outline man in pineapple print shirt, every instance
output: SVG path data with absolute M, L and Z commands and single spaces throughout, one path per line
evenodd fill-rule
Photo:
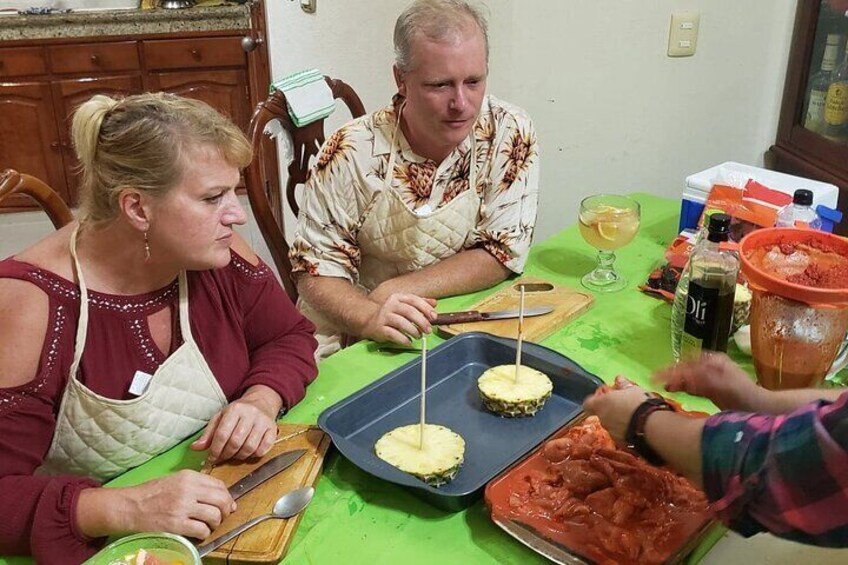
M 397 20 L 394 35 L 396 61 L 393 70 L 398 91 L 390 105 L 346 124 L 327 139 L 307 182 L 290 255 L 300 297 L 299 307 L 316 324 L 320 358 L 339 350 L 342 334 L 404 344 L 430 331 L 437 298 L 485 289 L 522 270 L 533 235 L 537 209 L 539 156 L 534 127 L 524 110 L 487 95 L 488 45 L 486 20 L 478 8 L 464 0 L 416 0 Z

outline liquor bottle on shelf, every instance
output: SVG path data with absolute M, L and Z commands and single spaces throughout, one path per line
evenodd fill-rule
M 816 133 L 821 133 L 825 127 L 824 114 L 826 97 L 831 81 L 833 72 L 836 67 L 840 40 L 840 34 L 828 34 L 826 38 L 826 44 L 819 72 L 815 73 L 810 79 L 810 89 L 808 94 L 804 124 L 805 128 Z
M 842 61 L 832 74 L 831 82 L 828 88 L 825 102 L 823 135 L 833 141 L 844 143 L 848 141 L 848 42 Z

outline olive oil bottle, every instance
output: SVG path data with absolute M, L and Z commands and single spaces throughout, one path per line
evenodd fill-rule
M 710 217 L 706 239 L 695 249 L 689 261 L 689 280 L 685 319 L 681 343 L 682 357 L 691 357 L 699 355 L 702 350 L 726 351 L 732 324 L 735 288 L 740 265 L 736 252 L 721 245 L 729 239 L 730 216 L 724 214 L 714 214 Z

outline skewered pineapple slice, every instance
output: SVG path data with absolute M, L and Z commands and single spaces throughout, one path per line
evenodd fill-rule
M 417 477 L 432 486 L 440 486 L 453 480 L 464 460 L 465 442 L 460 435 L 441 425 L 425 424 L 425 437 L 423 449 L 419 449 L 420 433 L 420 426 L 415 424 L 400 427 L 387 432 L 375 444 L 376 455 L 381 459 L 401 470 Z
M 485 406 L 493 412 L 505 417 L 512 417 L 533 416 L 544 404 L 550 396 L 553 388 L 550 380 L 545 374 L 521 364 L 517 381 L 515 377 L 515 364 L 494 366 L 485 372 L 478 380 L 478 390 Z

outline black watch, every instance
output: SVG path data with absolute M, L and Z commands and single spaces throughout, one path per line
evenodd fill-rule
M 645 436 L 645 426 L 648 416 L 657 411 L 674 411 L 673 407 L 662 398 L 652 397 L 647 399 L 638 406 L 631 417 L 626 431 L 625 438 L 627 445 L 652 465 L 662 465 L 665 463 L 661 456 L 652 448 L 649 445 Z

